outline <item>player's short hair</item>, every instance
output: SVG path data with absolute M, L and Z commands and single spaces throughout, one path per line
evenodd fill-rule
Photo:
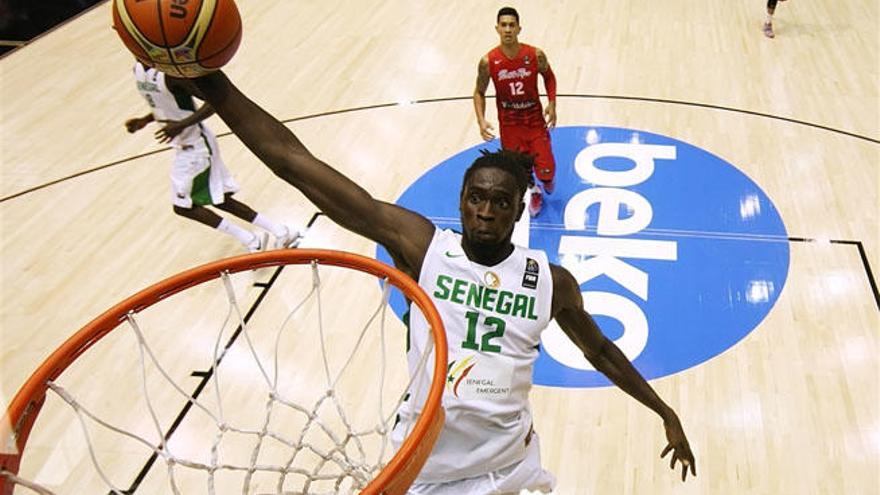
M 519 197 L 523 196 L 532 183 L 532 171 L 535 161 L 534 157 L 530 155 L 515 151 L 502 149 L 494 152 L 483 149 L 484 150 L 480 150 L 481 156 L 476 159 L 465 172 L 460 192 L 460 194 L 464 194 L 465 186 L 468 181 L 476 170 L 488 168 L 496 168 L 508 173 L 514 178 L 518 191 Z
M 520 20 L 519 15 L 516 9 L 511 7 L 502 7 L 498 12 L 496 18 L 496 22 L 500 22 L 500 17 L 507 15 L 513 16 L 519 24 Z

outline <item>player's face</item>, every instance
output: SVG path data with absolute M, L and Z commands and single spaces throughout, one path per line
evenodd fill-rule
M 496 27 L 496 31 L 499 35 L 502 44 L 508 44 L 515 43 L 521 30 L 519 23 L 515 17 L 511 15 L 503 15 L 498 20 Z
M 475 171 L 464 185 L 460 200 L 461 221 L 465 239 L 476 246 L 502 248 L 509 244 L 514 225 L 522 213 L 524 206 L 514 179 L 509 173 L 497 168 L 483 168 Z

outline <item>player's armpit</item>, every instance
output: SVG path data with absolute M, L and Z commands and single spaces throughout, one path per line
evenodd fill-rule
M 382 232 L 377 232 L 381 237 L 373 240 L 385 247 L 392 255 L 397 266 L 413 278 L 418 279 L 425 254 L 433 238 L 436 227 L 424 216 L 415 212 L 397 205 L 377 200 L 377 214 L 381 219 L 376 221 L 381 222 L 385 227 Z

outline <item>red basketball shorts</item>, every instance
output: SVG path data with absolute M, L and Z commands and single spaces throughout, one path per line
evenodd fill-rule
M 503 148 L 519 151 L 535 157 L 535 164 L 534 171 L 539 180 L 546 183 L 552 182 L 555 175 L 555 162 L 552 152 L 549 132 L 543 127 L 500 126 L 501 143 Z

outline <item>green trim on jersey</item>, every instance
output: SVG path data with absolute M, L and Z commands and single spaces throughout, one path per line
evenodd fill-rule
M 207 135 L 205 133 L 201 123 L 196 124 L 200 130 L 200 136 L 205 145 L 206 149 L 207 149 L 210 156 L 214 155 L 212 146 L 208 139 Z
M 195 177 L 192 182 L 191 198 L 194 205 L 205 206 L 213 204 L 210 191 L 210 174 L 211 168 L 210 166 Z

